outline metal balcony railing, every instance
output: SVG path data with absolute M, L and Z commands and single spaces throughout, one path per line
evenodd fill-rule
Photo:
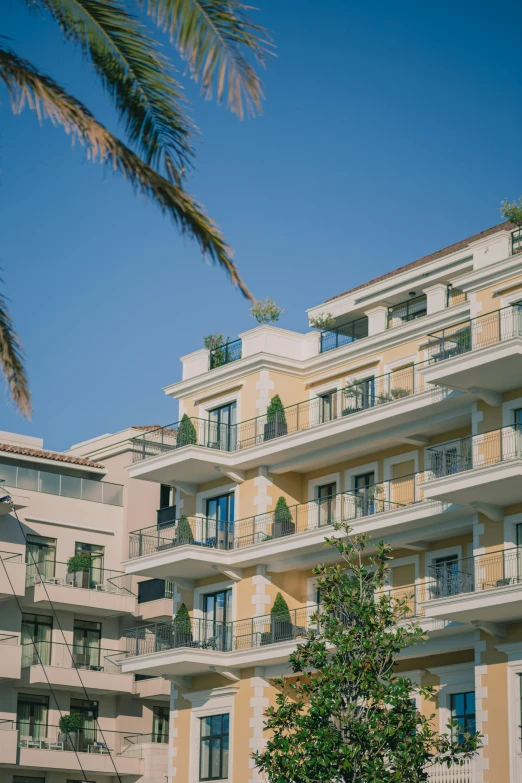
M 514 304 L 477 317 L 463 321 L 458 324 L 428 335 L 430 341 L 429 346 L 430 363 L 435 363 L 476 350 L 500 343 L 505 340 L 522 335 L 522 305 Z
M 242 339 L 237 339 L 237 340 L 229 342 L 209 351 L 209 369 L 214 369 L 242 358 Z
M 346 345 L 368 336 L 368 318 L 366 316 L 361 318 L 342 324 L 329 330 L 322 331 L 320 334 L 320 353 L 326 352 L 333 349 Z
M 75 668 L 85 670 L 115 674 L 120 674 L 120 666 L 115 660 L 119 655 L 121 659 L 122 651 L 93 646 L 86 646 L 45 641 L 35 641 L 22 644 L 22 668 L 40 664 L 53 667 L 68 668 Z
M 84 478 L 48 471 L 5 464 L 0 464 L 0 479 L 6 484 L 1 488 L 17 489 L 33 491 L 65 497 L 79 499 L 111 505 L 121 506 L 123 502 L 123 485 L 103 481 Z
M 0 559 L 5 561 L 22 563 L 22 553 L 16 553 L 4 551 L 0 551 Z
M 427 297 L 424 295 L 404 301 L 388 308 L 388 328 L 390 329 L 398 326 L 404 323 L 414 320 L 427 314 Z
M 266 645 L 295 640 L 305 637 L 309 629 L 317 626 L 313 619 L 318 612 L 318 605 L 305 606 L 280 615 L 269 614 L 248 619 L 225 623 L 206 619 L 185 618 L 167 623 L 148 625 L 126 631 L 127 646 L 126 654 L 129 658 L 171 649 L 185 648 L 204 649 L 226 652 L 258 648 Z
M 40 724 L 18 719 L 16 726 L 19 733 L 18 744 L 21 749 L 32 749 L 56 751 L 72 751 L 100 755 L 104 755 L 127 756 L 140 757 L 139 744 L 135 738 L 140 735 L 129 735 L 123 732 L 110 730 L 97 726 L 81 728 L 75 731 L 65 732 L 55 725 Z
M 425 391 L 430 385 L 425 383 L 421 370 L 426 363 L 422 362 L 371 378 L 352 381 L 343 389 L 325 396 L 316 397 L 285 408 L 281 411 L 263 415 L 241 423 L 230 425 L 191 417 L 177 423 L 146 432 L 132 439 L 134 463 L 189 445 L 228 451 L 235 451 L 264 443 L 270 440 L 308 429 Z
M 480 592 L 522 583 L 522 547 L 514 547 L 485 554 L 429 567 L 431 579 L 430 587 L 426 592 L 426 600 L 455 596 L 460 594 Z
M 522 438 L 520 425 L 515 424 L 477 435 L 472 435 L 433 446 L 427 449 L 429 471 L 426 471 L 426 481 L 509 461 L 522 457 Z
M 105 569 L 94 566 L 87 571 L 68 573 L 68 563 L 48 559 L 40 561 L 28 563 L 26 570 L 26 588 L 42 583 L 57 585 L 71 588 L 92 590 L 102 593 L 106 593 L 126 595 L 134 595 L 131 590 L 132 576 L 119 571 Z
M 522 252 L 522 229 L 519 228 L 511 233 L 511 250 L 512 254 L 516 254 Z
M 150 527 L 131 532 L 129 542 L 129 559 L 135 558 L 184 545 L 190 545 L 228 550 L 244 548 L 283 537 L 297 535 L 340 522 L 350 522 L 362 517 L 396 510 L 424 500 L 420 485 L 424 478 L 424 473 L 416 473 L 369 486 L 356 491 L 350 491 L 290 506 L 283 510 L 273 511 L 225 523 L 204 517 L 192 516 L 177 520 L 176 525 L 168 529 Z

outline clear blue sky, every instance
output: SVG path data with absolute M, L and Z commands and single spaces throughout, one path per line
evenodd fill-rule
M 242 123 L 219 106 L 202 100 L 189 82 L 187 93 L 203 135 L 191 188 L 224 230 L 247 282 L 257 297 L 270 296 L 286 309 L 279 325 L 301 331 L 306 329 L 305 308 L 359 283 L 499 222 L 498 202 L 522 194 L 522 171 L 518 158 L 522 120 L 519 31 L 522 24 L 522 5 L 510 1 L 499 7 L 485 0 L 434 3 L 330 0 L 259 0 L 259 20 L 273 30 L 278 56 L 266 71 L 264 116 Z M 232 337 L 254 325 L 245 302 L 220 270 L 207 268 L 195 248 L 180 239 L 170 223 L 107 170 L 89 163 L 63 132 L 46 122 L 41 129 L 29 111 L 12 117 L 5 93 L 0 90 L 0 263 L 17 328 L 23 340 L 34 401 L 34 420 L 25 423 L 8 404 L 0 407 L 0 428 L 42 436 L 48 448 L 62 449 L 75 442 L 134 424 L 174 421 L 178 408 L 160 389 L 180 378 L 179 356 L 202 347 L 202 336 L 216 330 Z M 115 130 L 109 103 L 88 67 L 49 21 L 28 13 L 23 0 L 4 0 L 0 10 L 0 27 L 15 49 L 62 82 Z

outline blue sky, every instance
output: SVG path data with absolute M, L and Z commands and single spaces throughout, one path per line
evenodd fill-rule
M 305 309 L 348 288 L 499 222 L 498 202 L 522 194 L 522 176 L 518 160 L 522 114 L 519 35 L 522 8 L 518 2 L 504 3 L 501 14 L 491 2 L 350 2 L 346 0 L 259 0 L 258 20 L 272 29 L 278 52 L 264 75 L 266 100 L 262 117 L 241 122 L 217 104 L 201 100 L 193 83 L 185 82 L 194 117 L 202 132 L 196 172 L 189 186 L 226 233 L 246 282 L 257 297 L 271 296 L 285 309 L 280 326 L 305 331 Z M 181 238 L 152 205 L 133 195 L 127 183 L 87 161 L 81 148 L 71 149 L 71 140 L 47 121 L 41 128 L 29 111 L 12 117 L 5 92 L 0 89 L 0 263 L 13 314 L 26 351 L 34 406 L 33 420 L 25 423 L 7 403 L 0 408 L 0 428 L 44 437 L 47 448 L 62 449 L 75 442 L 134 424 L 172 422 L 178 407 L 160 389 L 180 378 L 179 356 L 202 347 L 202 336 L 218 330 L 232 337 L 254 325 L 246 303 L 220 270 L 206 267 L 195 248 Z M 23 0 L 6 0 L 0 7 L 0 26 L 14 48 L 64 84 L 116 131 L 111 105 L 86 65 L 49 20 L 27 12 Z

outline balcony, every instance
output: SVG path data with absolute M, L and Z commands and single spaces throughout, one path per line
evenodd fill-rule
M 390 307 L 388 311 L 388 330 L 424 316 L 427 315 L 427 297 L 423 295 L 399 303 Z
M 22 649 L 20 643 L 20 639 L 18 635 L 2 633 L 0 635 L 0 654 L 1 660 L 0 677 L 0 681 L 11 679 L 19 679 L 21 674 Z
M 503 623 L 519 621 L 522 610 L 522 547 L 514 547 L 460 560 L 458 562 L 431 567 L 431 583 L 426 592 L 423 608 L 426 616 L 461 622 L 480 622 Z
M 226 343 L 209 351 L 209 368 L 210 370 L 227 364 L 242 358 L 242 343 L 241 339 L 237 339 L 237 340 Z
M 158 701 L 170 701 L 171 687 L 171 682 L 161 677 L 146 677 L 141 678 L 140 675 L 135 675 L 133 695 L 136 699 L 152 699 Z
M 60 731 L 59 726 L 35 725 L 30 729 L 20 722 L 17 732 L 9 732 L 17 735 L 18 757 L 17 770 L 45 770 L 78 773 L 80 763 L 84 772 L 112 778 L 115 772 L 125 780 L 129 776 L 129 783 L 141 775 L 143 753 L 142 746 L 137 740 L 138 735 L 132 735 L 103 728 L 84 729 L 68 734 Z M 13 763 L 4 760 L 3 750 L 0 750 L 0 763 Z
M 86 500 L 103 504 L 121 506 L 123 502 L 123 485 L 48 471 L 5 464 L 0 464 L 0 481 L 4 482 L 6 488 L 28 490 L 65 497 Z
M 21 553 L 17 553 L 0 551 L 0 558 L 3 562 L 0 566 L 0 601 L 13 597 L 13 594 L 17 596 L 24 596 L 26 584 L 26 567 Z
M 137 613 L 143 622 L 166 622 L 171 619 L 173 612 L 174 583 L 160 579 L 153 579 L 138 583 L 138 600 Z
M 494 513 L 501 519 L 502 508 L 522 501 L 522 437 L 519 425 L 513 425 L 499 429 L 447 442 L 431 447 L 427 450 L 430 470 L 426 472 L 426 480 L 423 486 L 426 498 L 442 500 L 469 506 Z
M 436 501 L 425 501 L 421 483 L 424 478 L 423 472 L 373 485 L 357 492 L 344 492 L 330 497 L 291 506 L 283 512 L 272 511 L 217 526 L 215 520 L 196 516 L 184 518 L 168 529 L 146 528 L 132 532 L 129 538 L 129 560 L 124 564 L 128 573 L 165 579 L 175 576 L 192 579 L 207 577 L 216 573 L 216 569 L 241 568 L 268 563 L 272 571 L 313 564 L 325 557 L 324 536 L 334 534 L 334 523 L 348 523 L 356 532 L 367 532 L 373 535 L 399 536 L 402 543 L 413 538 L 419 540 L 419 529 L 450 523 L 457 525 L 459 519 L 465 512 L 460 508 Z
M 18 758 L 18 734 L 15 721 L 10 719 L 0 719 L 0 765 L 16 765 Z
M 216 478 L 216 467 L 223 473 L 237 469 L 244 470 L 263 465 L 269 466 L 272 472 L 303 471 L 316 467 L 320 459 L 324 465 L 360 454 L 363 440 L 366 453 L 400 444 L 408 433 L 417 434 L 421 415 L 423 432 L 432 433 L 456 426 L 455 417 L 465 415 L 460 395 L 426 385 L 421 370 L 422 365 L 417 364 L 379 376 L 360 381 L 354 380 L 346 388 L 323 397 L 316 397 L 275 412 L 233 425 L 222 425 L 212 421 L 194 418 L 144 433 L 133 439 L 133 464 L 129 470 L 130 477 L 159 482 L 182 481 L 199 484 Z
M 126 657 L 121 660 L 122 671 L 156 676 L 169 675 L 190 676 L 215 671 L 220 672 L 256 666 L 273 664 L 285 661 L 299 639 L 304 639 L 309 628 L 315 626 L 314 616 L 319 612 L 316 604 L 289 611 L 288 615 L 274 616 L 270 614 L 228 623 L 222 623 L 200 619 L 174 620 L 166 624 L 156 624 L 128 630 Z
M 467 320 L 428 336 L 430 361 L 422 371 L 426 382 L 473 393 L 492 404 L 497 405 L 501 403 L 500 393 L 522 386 L 522 306 L 513 305 Z
M 519 229 L 512 232 L 511 237 L 511 251 L 513 255 L 522 252 L 522 229 Z
M 78 645 L 52 642 L 37 641 L 22 645 L 22 671 L 21 678 L 23 686 L 46 686 L 50 683 L 53 688 L 83 693 L 85 688 L 91 694 L 104 695 L 135 692 L 132 675 L 122 675 L 119 664 L 115 662 L 122 655 L 122 651 L 96 647 L 79 647 Z
M 26 588 L 24 608 L 50 608 L 51 604 L 58 610 L 70 611 L 72 603 L 78 612 L 82 612 L 95 616 L 108 617 L 134 613 L 136 608 L 136 597 L 131 591 L 131 577 L 122 572 L 93 567 L 90 571 L 69 574 L 67 568 L 67 563 L 50 560 L 27 564 Z
M 340 325 L 331 329 L 320 332 L 320 354 L 354 342 L 360 339 L 368 337 L 368 317 L 363 317 Z
M 456 766 L 448 767 L 443 764 L 436 764 L 428 769 L 428 779 L 429 783 L 479 783 L 480 778 L 478 777 L 479 773 L 474 759 L 464 761 L 463 766 Z

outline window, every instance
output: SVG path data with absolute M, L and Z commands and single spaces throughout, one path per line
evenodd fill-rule
M 159 507 L 160 509 L 164 508 L 169 507 L 173 504 L 171 499 L 173 492 L 173 488 L 169 485 L 160 484 L 160 502 Z
M 455 595 L 460 592 L 460 578 L 461 574 L 459 566 L 458 556 L 455 554 L 437 558 L 433 562 L 432 570 L 437 584 L 435 588 L 439 597 Z M 473 574 L 467 575 L 472 579 Z
M 335 390 L 318 395 L 320 408 L 320 422 L 327 422 L 337 418 L 337 393 Z
M 319 508 L 319 526 L 330 524 L 335 520 L 336 492 L 336 482 L 326 484 L 317 487 L 317 500 Z
M 22 667 L 25 667 L 41 663 L 45 665 L 50 665 L 51 661 L 51 645 L 53 622 L 53 618 L 49 616 L 23 613 L 22 618 Z
M 88 621 L 75 620 L 73 631 L 73 657 L 77 667 L 98 671 L 102 669 L 100 661 L 101 623 Z
M 374 491 L 371 490 L 375 482 L 375 475 L 373 471 L 354 476 L 355 512 L 357 516 L 363 516 L 374 513 Z
M 203 626 L 201 630 L 202 637 L 202 641 L 211 644 L 217 649 L 228 649 L 226 645 L 229 629 L 228 625 L 231 621 L 232 589 L 228 589 L 203 595 L 203 615 L 204 619 Z
M 89 573 L 89 588 L 94 589 L 99 584 L 103 584 L 104 580 L 104 547 L 99 545 L 77 542 L 75 546 L 75 554 L 88 554 L 91 558 L 91 565 Z
M 522 408 L 518 408 L 520 409 L 516 409 L 513 411 L 514 419 L 514 423 L 517 427 L 518 426 L 522 425 Z
M 355 383 L 354 381 L 348 383 L 344 393 L 346 398 L 345 403 L 346 406 L 342 412 L 343 415 L 353 412 L 367 409 L 375 405 L 375 381 L 374 377 L 370 377 Z
M 27 584 L 34 584 L 35 580 L 40 576 L 46 579 L 54 577 L 55 573 L 56 551 L 56 539 L 49 538 L 28 534 L 27 537 L 26 558 L 27 570 Z
M 47 737 L 47 732 L 49 701 L 48 696 L 41 696 L 33 694 L 27 694 L 19 693 L 17 705 L 17 726 L 20 737 L 31 737 L 34 739 L 41 739 Z
M 172 599 L 174 586 L 172 582 L 161 579 L 154 578 L 138 583 L 138 603 L 144 603 L 165 598 Z
M 158 743 L 167 743 L 169 735 L 169 719 L 170 711 L 168 706 L 153 706 L 153 718 L 152 741 Z
M 229 714 L 206 717 L 200 719 L 200 752 L 199 777 L 200 781 L 222 780 L 228 778 L 229 732 Z
M 13 779 L 13 783 L 46 783 L 45 777 L 39 777 L 20 775 L 14 775 Z M 68 782 L 66 783 L 75 783 L 74 781 Z
M 92 745 L 97 741 L 97 736 L 98 702 L 71 698 L 70 703 L 70 714 L 82 714 L 84 717 L 83 727 L 79 733 L 79 751 L 88 751 L 88 746 Z
M 207 542 L 212 541 L 218 548 L 225 549 L 230 549 L 233 545 L 233 527 L 235 498 L 233 493 L 210 498 L 206 502 L 206 515 L 207 529 L 206 534 Z
M 209 419 L 207 445 L 212 448 L 217 448 L 225 450 L 235 450 L 236 436 L 235 428 L 236 420 L 236 403 L 232 402 L 209 411 Z
M 475 708 L 475 692 L 467 692 L 465 693 L 451 694 L 451 718 L 459 725 L 454 730 L 454 738 L 462 745 L 465 733 L 472 733 L 476 731 Z

